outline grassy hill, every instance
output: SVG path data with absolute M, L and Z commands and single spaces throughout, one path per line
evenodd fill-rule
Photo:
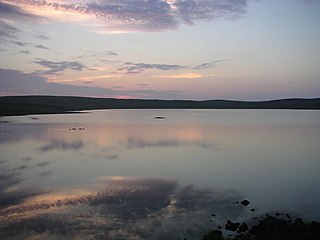
M 310 99 L 285 99 L 266 101 L 241 101 L 219 100 L 194 101 L 190 100 L 158 100 L 136 99 L 123 99 L 101 98 L 75 97 L 69 96 L 7 96 L 3 97 L 0 97 L 0 116 L 20 115 L 31 114 L 46 114 L 61 113 L 84 110 L 105 109 L 309 109 L 320 110 L 320 98 Z

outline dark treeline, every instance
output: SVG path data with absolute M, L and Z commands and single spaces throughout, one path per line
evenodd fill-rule
M 158 100 L 136 99 L 124 99 L 102 98 L 75 97 L 69 96 L 6 96 L 4 97 L 0 97 L 0 116 L 20 115 L 31 114 L 46 114 L 72 112 L 84 110 L 105 109 L 316 109 L 320 109 L 320 98 L 308 99 L 285 99 L 266 101 L 247 101 L 217 100 L 196 101 L 188 100 Z

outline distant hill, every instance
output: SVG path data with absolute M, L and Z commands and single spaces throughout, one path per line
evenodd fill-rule
M 266 101 L 242 101 L 220 100 L 193 101 L 191 100 L 158 100 L 136 99 L 123 99 L 101 98 L 75 97 L 69 96 L 7 96 L 3 97 L 0 97 L 0 116 L 24 115 L 31 114 L 47 114 L 73 112 L 84 110 L 107 109 L 307 109 L 320 110 L 320 98 L 308 99 L 285 99 Z

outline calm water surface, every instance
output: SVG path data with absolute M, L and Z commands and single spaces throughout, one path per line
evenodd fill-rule
M 204 233 L 224 223 L 226 218 L 251 222 L 253 217 L 272 212 L 281 211 L 312 220 L 320 220 L 320 187 L 320 111 L 248 110 L 108 110 L 76 114 L 24 116 L 0 118 L 0 237 L 8 239 L 130 239 L 201 239 Z M 246 207 L 233 202 L 249 199 L 251 203 Z M 165 119 L 155 119 L 156 116 L 165 116 Z

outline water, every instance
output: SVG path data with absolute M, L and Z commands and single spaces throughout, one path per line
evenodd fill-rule
M 8 239 L 35 237 L 39 239 L 82 239 L 184 239 L 201 239 L 204 233 L 224 224 L 225 218 L 250 222 L 254 216 L 280 211 L 311 220 L 320 220 L 320 208 L 318 203 L 320 198 L 319 182 L 320 158 L 320 111 L 248 110 L 109 110 L 85 112 L 80 114 L 38 115 L 0 118 L 0 235 Z M 247 207 L 233 203 L 247 198 L 251 203 Z M 164 119 L 155 119 L 162 115 Z

